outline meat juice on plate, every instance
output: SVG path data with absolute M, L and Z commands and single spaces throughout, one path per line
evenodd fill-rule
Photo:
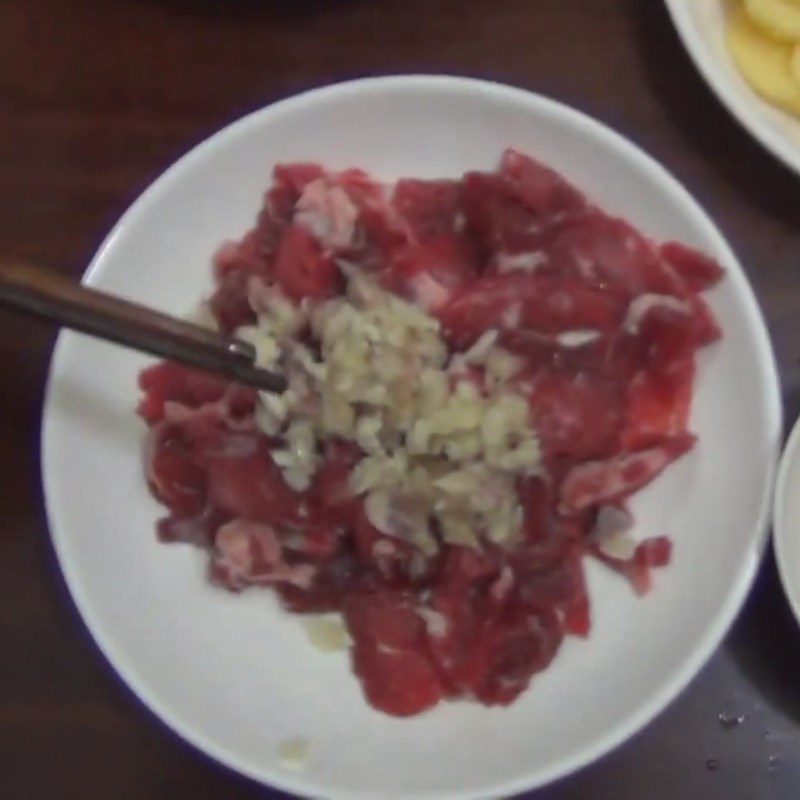
M 701 294 L 723 276 L 716 262 L 678 243 L 654 244 L 623 220 L 605 214 L 558 174 L 519 152 L 507 150 L 494 173 L 472 172 L 457 180 L 402 179 L 388 186 L 355 169 L 334 174 L 312 163 L 277 166 L 254 227 L 240 241 L 223 244 L 215 259 L 213 291 L 202 310 L 209 324 L 253 342 L 261 365 L 286 374 L 290 388 L 281 396 L 264 394 L 167 362 L 142 371 L 140 413 L 149 426 L 145 473 L 151 490 L 169 511 L 157 524 L 161 541 L 188 541 L 209 551 L 209 579 L 230 591 L 269 586 L 279 594 L 285 608 L 300 615 L 340 611 L 350 637 L 352 666 L 371 705 L 393 715 L 414 715 L 445 699 L 470 698 L 486 704 L 508 704 L 527 688 L 533 674 L 549 666 L 565 635 L 588 636 L 591 609 L 584 578 L 584 557 L 594 557 L 621 574 L 640 595 L 650 589 L 652 568 L 669 564 L 672 542 L 662 535 L 634 542 L 626 500 L 696 444 L 688 424 L 697 350 L 719 338 L 720 331 Z

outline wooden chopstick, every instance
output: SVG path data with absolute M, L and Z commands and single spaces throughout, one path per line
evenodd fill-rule
M 0 268 L 0 306 L 27 313 L 96 337 L 114 342 L 130 348 L 177 361 L 202 370 L 217 373 L 235 381 L 267 391 L 282 392 L 286 387 L 286 380 L 280 375 L 255 367 L 255 349 L 251 344 L 227 335 L 217 333 L 129 301 L 74 282 L 55 272 L 20 263 L 1 263 Z

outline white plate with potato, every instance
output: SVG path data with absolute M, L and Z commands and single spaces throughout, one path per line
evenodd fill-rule
M 800 0 L 665 0 L 681 38 L 699 70 L 713 90 L 744 127 L 765 147 L 796 172 L 800 174 Z

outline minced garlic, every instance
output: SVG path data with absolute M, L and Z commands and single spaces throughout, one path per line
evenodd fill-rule
M 468 351 L 451 355 L 434 316 L 381 288 L 374 279 L 346 265 L 347 294 L 309 308 L 292 306 L 275 288 L 258 288 L 259 322 L 237 333 L 255 345 L 260 366 L 282 369 L 290 386 L 282 396 L 262 394 L 256 418 L 264 432 L 282 442 L 272 452 L 291 487 L 306 489 L 320 463 L 320 443 L 332 436 L 353 441 L 366 453 L 350 474 L 349 487 L 353 494 L 364 497 L 366 516 L 381 532 L 411 542 L 428 556 L 438 550 L 438 536 L 445 541 L 478 547 L 482 540 L 511 544 L 519 534 L 523 516 L 517 494 L 517 479 L 540 471 L 540 450 L 526 398 L 511 384 L 521 362 L 497 345 L 498 331 L 487 331 Z M 476 382 L 475 369 L 483 376 Z
M 305 737 L 291 737 L 280 742 L 277 749 L 277 757 L 282 766 L 290 770 L 300 771 L 305 769 L 308 765 L 310 754 L 310 741 Z
M 326 653 L 343 651 L 347 649 L 349 641 L 347 630 L 340 615 L 334 616 L 311 616 L 306 622 L 306 631 L 309 639 L 313 646 L 320 651 Z

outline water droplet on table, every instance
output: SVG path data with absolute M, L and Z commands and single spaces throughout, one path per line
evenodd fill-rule
M 719 723 L 722 728 L 728 730 L 738 727 L 743 724 L 746 718 L 744 714 L 740 714 L 736 715 L 732 714 L 720 713 L 718 716 Z
M 774 770 L 778 767 L 779 759 L 777 755 L 770 755 L 768 759 L 768 764 L 770 771 Z

